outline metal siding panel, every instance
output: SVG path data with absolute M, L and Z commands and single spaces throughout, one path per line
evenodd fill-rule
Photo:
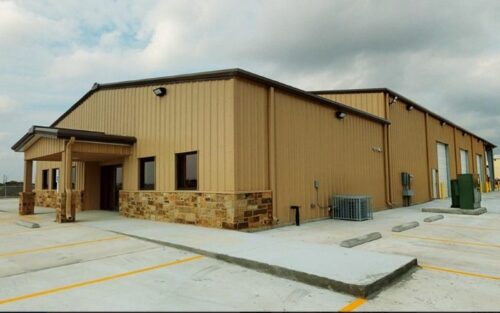
M 357 93 L 335 94 L 317 94 L 320 96 L 361 110 L 383 118 L 386 118 L 384 109 L 385 105 L 384 98 L 384 94 L 381 92 L 373 93 Z
M 229 80 L 176 83 L 164 86 L 168 89 L 167 95 L 160 99 L 153 94 L 152 89 L 158 86 L 147 86 L 97 91 L 56 126 L 78 129 L 100 131 L 112 134 L 136 136 L 137 142 L 132 151 L 132 155 L 124 159 L 124 189 L 131 191 L 138 189 L 138 165 L 137 158 L 156 155 L 156 178 L 157 190 L 170 191 L 175 189 L 175 153 L 195 150 L 199 151 L 199 190 L 204 191 L 234 191 L 234 165 L 231 154 L 234 148 L 233 136 L 226 134 L 232 132 L 232 119 L 233 93 L 227 91 L 234 86 Z
M 368 194 L 373 196 L 374 206 L 379 209 L 385 206 L 384 190 L 383 154 L 372 151 L 373 146 L 383 146 L 383 126 L 379 124 L 349 114 L 344 120 L 335 119 L 335 110 L 315 103 L 280 91 L 276 91 L 276 139 L 278 216 L 282 223 L 292 222 L 289 206 L 293 204 L 300 205 L 302 209 L 301 214 L 304 219 L 326 217 L 328 213 L 327 209 L 311 208 L 311 203 L 316 203 L 316 192 L 313 185 L 314 178 L 320 180 L 319 201 L 322 206 L 327 206 L 330 195 L 337 194 Z

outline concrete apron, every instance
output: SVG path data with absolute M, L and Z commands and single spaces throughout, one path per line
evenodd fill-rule
M 254 270 L 316 286 L 361 297 L 367 297 L 393 281 L 417 265 L 417 260 L 411 257 L 385 254 L 354 249 L 347 249 L 334 245 L 315 244 L 279 239 L 259 234 L 207 228 L 195 226 L 139 220 L 125 219 L 120 220 L 85 222 L 85 226 L 90 226 L 167 246 L 192 252 L 242 266 Z

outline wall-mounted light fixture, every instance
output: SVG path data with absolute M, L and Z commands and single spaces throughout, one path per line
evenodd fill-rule
M 389 103 L 389 105 L 393 105 L 392 104 L 396 103 L 397 99 L 398 101 L 398 96 L 395 96 Z
M 159 97 L 164 97 L 162 96 L 166 95 L 166 88 L 162 87 L 158 87 L 153 90 L 154 94 Z
M 446 124 L 446 122 L 445 121 L 441 121 L 440 125 L 443 126 L 447 125 Z
M 462 134 L 462 136 L 465 136 L 466 134 L 467 133 L 463 131 Z
M 342 119 L 346 117 L 346 113 L 344 112 L 339 111 L 337 112 L 336 112 L 335 116 L 337 117 L 335 118 Z
M 409 112 L 410 111 L 414 109 L 414 106 L 412 105 L 407 105 L 406 108 Z

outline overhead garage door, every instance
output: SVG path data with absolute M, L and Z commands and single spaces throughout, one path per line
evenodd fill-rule
M 467 150 L 460 149 L 461 170 L 462 175 L 463 174 L 467 174 L 470 173 L 469 165 L 468 152 Z
M 441 197 L 444 198 L 448 197 L 449 183 L 450 185 L 449 176 L 449 172 L 448 149 L 448 145 L 441 143 L 437 143 L 437 148 L 438 170 L 439 177 L 440 193 Z
M 476 155 L 477 167 L 477 172 L 479 175 L 479 179 L 481 183 L 481 185 L 484 181 L 482 165 L 483 164 L 482 160 L 482 156 L 480 155 Z

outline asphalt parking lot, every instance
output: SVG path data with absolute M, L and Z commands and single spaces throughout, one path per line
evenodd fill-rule
M 354 222 L 327 220 L 265 231 L 259 235 L 324 244 L 326 248 L 348 238 L 375 231 L 381 232 L 382 239 L 351 248 L 417 257 L 420 266 L 377 294 L 366 300 L 270 275 L 192 253 L 121 235 L 92 226 L 92 220 L 114 220 L 122 218 L 111 212 L 86 212 L 79 215 L 77 224 L 55 224 L 53 210 L 38 208 L 35 215 L 21 218 L 39 223 L 41 228 L 29 229 L 14 224 L 18 221 L 16 199 L 0 200 L 0 311 L 36 310 L 228 310 L 235 311 L 260 310 L 301 310 L 322 311 L 353 310 L 359 311 L 414 310 L 462 310 L 469 311 L 500 310 L 500 192 L 484 195 L 483 205 L 489 209 L 488 213 L 478 216 L 445 215 L 445 219 L 425 224 L 422 219 L 433 214 L 420 212 L 420 208 L 429 204 L 379 212 L 372 221 Z M 397 223 L 419 221 L 420 227 L 400 233 L 393 233 L 389 230 Z M 435 201 L 432 206 L 447 206 L 447 201 Z M 345 271 L 356 271 L 354 267 Z

